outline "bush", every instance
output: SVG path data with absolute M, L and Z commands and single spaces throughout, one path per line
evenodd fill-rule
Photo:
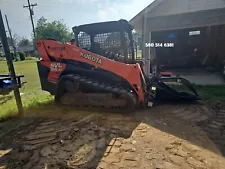
M 10 54 L 13 61 L 14 59 L 14 52 L 10 52 Z
M 6 58 L 4 57 L 0 57 L 0 61 L 6 61 Z
M 18 56 L 14 58 L 14 62 L 15 62 L 19 61 Z
M 19 56 L 21 61 L 24 61 L 25 59 L 25 53 L 23 52 L 19 52 Z
M 26 57 L 25 60 L 36 60 L 36 58 L 29 55 L 29 56 Z

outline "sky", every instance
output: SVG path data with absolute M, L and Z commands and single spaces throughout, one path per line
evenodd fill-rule
M 39 4 L 34 8 L 34 23 L 36 24 L 37 20 L 43 16 L 49 21 L 59 20 L 63 19 L 65 23 L 71 31 L 73 26 L 90 23 L 105 21 L 110 21 L 122 19 L 130 20 L 132 18 L 152 2 L 154 0 L 30 0 L 31 3 L 35 3 Z M 32 31 L 31 20 L 30 22 L 29 12 L 28 8 L 23 8 L 23 5 L 27 5 L 27 0 L 0 0 L 0 8 L 3 15 L 7 15 L 9 23 L 11 28 L 12 34 L 16 34 L 21 37 L 31 38 Z

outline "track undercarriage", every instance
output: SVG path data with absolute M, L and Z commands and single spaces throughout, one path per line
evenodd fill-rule
M 110 109 L 117 110 L 115 109 L 133 110 L 139 106 L 137 96 L 132 90 L 121 87 L 116 86 L 95 80 L 91 79 L 87 77 L 76 74 L 69 74 L 71 75 L 64 76 L 61 84 L 57 85 L 59 86 L 58 91 L 55 98 L 56 103 L 59 103 L 63 105 L 69 105 L 82 108 L 99 108 Z M 181 100 L 190 101 L 199 100 L 198 95 L 195 90 L 190 83 L 186 80 L 182 78 L 173 78 L 169 80 L 167 79 L 159 79 L 154 81 L 155 85 L 151 84 L 151 88 L 157 89 L 157 92 L 152 91 L 147 93 L 147 99 L 148 101 L 152 100 L 151 104 L 155 101 L 160 101 L 165 100 L 169 101 L 174 100 L 178 101 Z M 184 92 L 178 92 L 173 89 L 164 83 L 159 81 L 178 81 L 184 85 L 188 87 L 193 94 L 188 93 Z M 140 107 L 152 107 L 152 105 L 145 103 Z M 147 91 L 150 91 L 149 87 Z
M 127 89 L 121 88 L 111 85 L 97 81 L 95 81 L 91 79 L 84 76 L 76 75 L 70 75 L 66 77 L 66 80 L 62 81 L 65 83 L 58 86 L 62 88 L 57 91 L 61 91 L 56 94 L 56 102 L 57 102 L 64 105 L 72 105 L 78 107 L 94 107 L 98 108 L 115 109 L 133 109 L 136 107 L 137 103 L 137 99 L 135 94 Z M 92 92 L 86 92 L 85 90 L 86 88 L 93 89 L 97 92 L 90 93 Z

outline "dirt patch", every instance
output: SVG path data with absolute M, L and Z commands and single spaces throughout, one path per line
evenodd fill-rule
M 222 122 L 213 122 L 218 116 L 217 109 L 213 109 L 203 104 L 198 104 L 194 105 L 165 105 L 157 106 L 151 109 L 139 111 L 129 114 L 89 112 L 83 113 L 74 111 L 70 114 L 55 118 L 43 118 L 39 117 L 28 120 L 25 117 L 16 121 L 14 126 L 9 132 L 6 127 L 13 123 L 9 121 L 1 125 L 0 130 L 2 135 L 0 143 L 0 166 L 17 169 L 21 168 L 25 169 L 34 168 L 58 169 L 95 168 L 103 169 L 108 168 L 163 168 L 167 169 L 174 168 L 209 168 L 222 169 L 225 164 L 222 154 L 224 150 L 223 142 L 220 138 L 220 134 L 224 132 Z M 221 143 L 217 142 L 211 137 L 206 129 L 212 124 L 216 125 L 214 134 Z M 19 123 L 23 121 L 23 126 Z M 221 107 L 220 112 L 223 112 Z

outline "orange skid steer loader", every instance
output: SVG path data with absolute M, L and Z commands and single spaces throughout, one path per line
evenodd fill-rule
M 196 91 L 188 81 L 180 77 L 170 78 L 165 78 L 155 75 L 150 78 L 144 72 L 142 62 L 136 62 L 134 55 L 134 43 L 132 35 L 132 26 L 125 20 L 105 22 L 78 26 L 73 28 L 75 38 L 72 43 L 61 43 L 53 39 L 40 40 L 36 42 L 36 47 L 41 58 L 37 63 L 42 89 L 49 92 L 55 96 L 55 102 L 65 105 L 72 105 L 82 107 L 90 106 L 93 107 L 116 108 L 133 109 L 137 107 L 152 107 L 157 100 L 198 100 L 200 99 Z M 188 87 L 193 94 L 177 91 L 168 86 L 165 82 L 175 82 L 182 83 Z

